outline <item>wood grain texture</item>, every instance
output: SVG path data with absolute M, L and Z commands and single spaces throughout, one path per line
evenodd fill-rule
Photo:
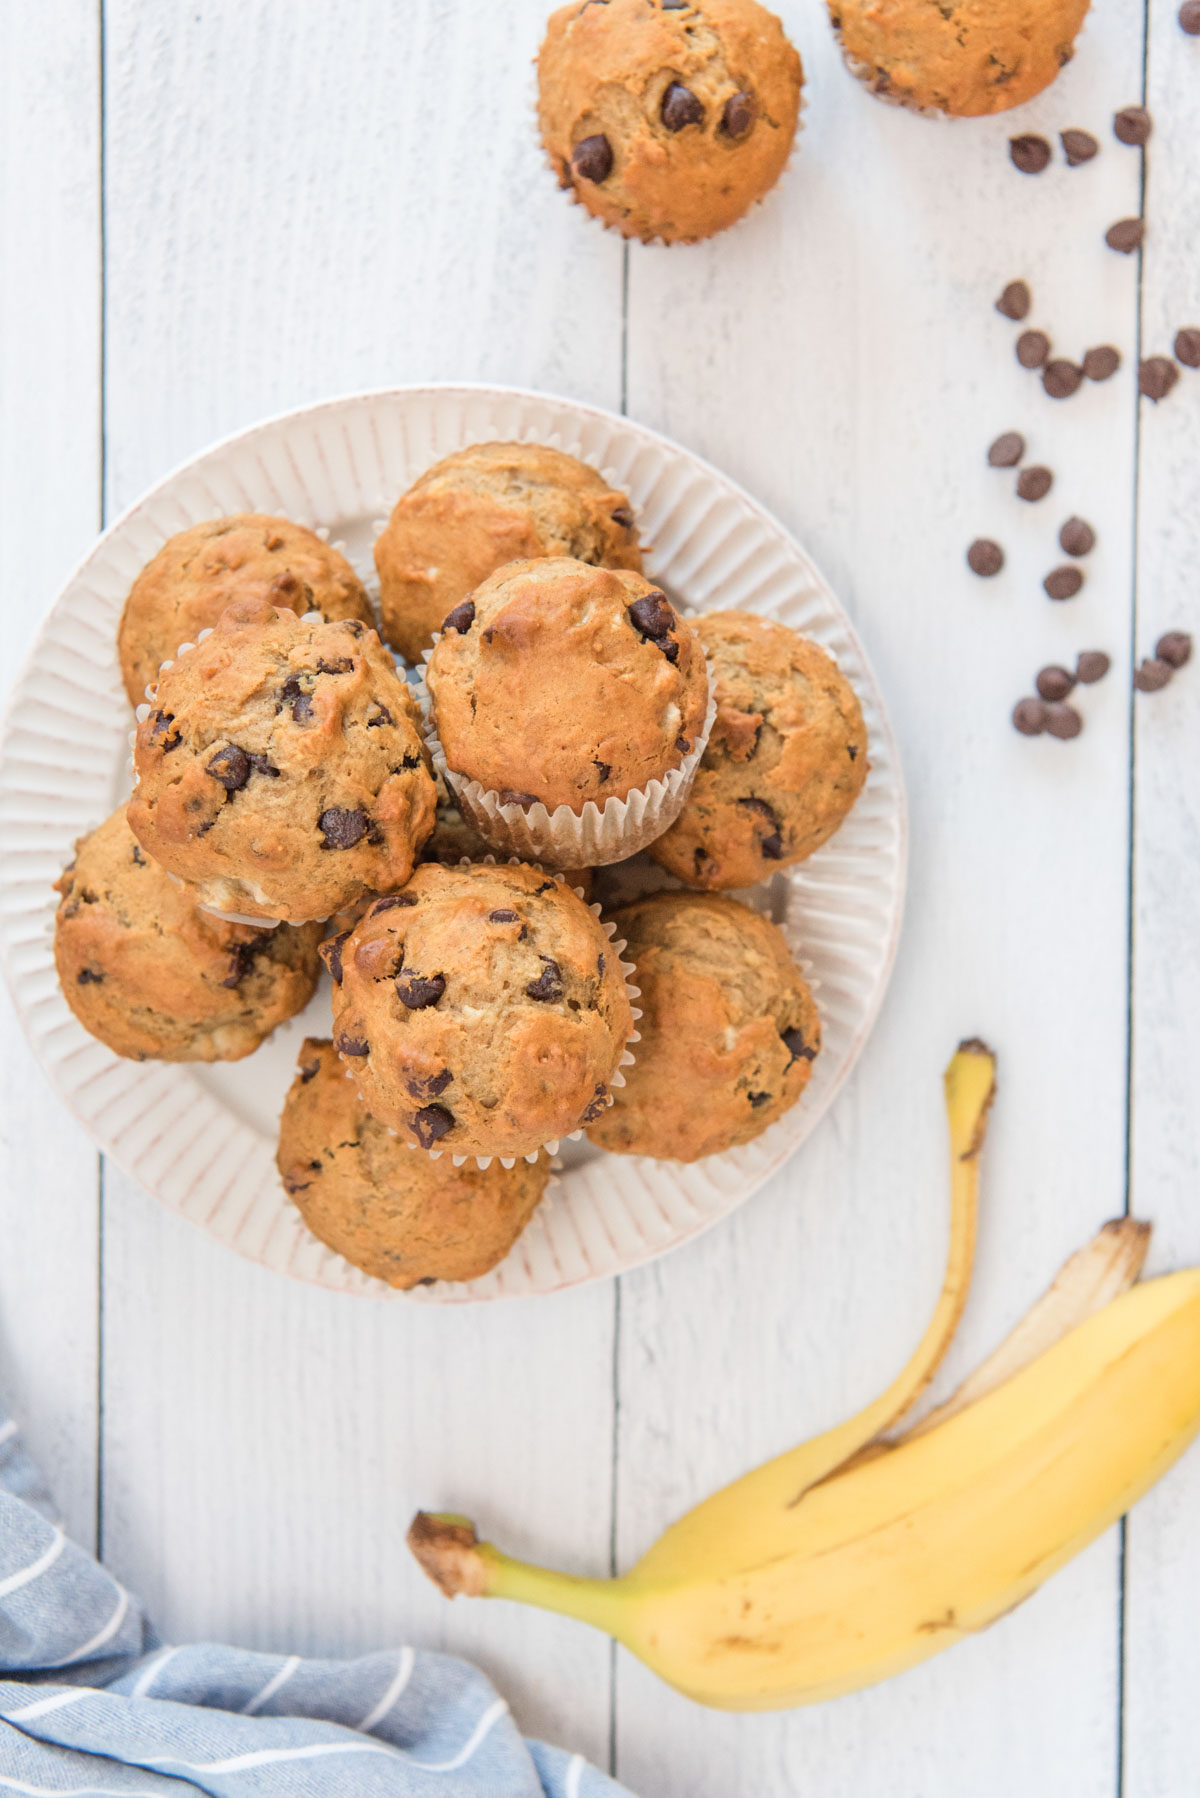
M 0 688 L 8 690 L 46 607 L 98 529 L 100 478 L 100 133 L 98 20 L 95 7 L 76 0 L 49 0 L 35 8 L 0 7 L 0 476 Z M 0 1007 L 0 1386 L 46 1470 L 70 1531 L 87 1544 L 95 1538 L 97 1385 L 98 1156 L 33 1064 L 5 992 Z

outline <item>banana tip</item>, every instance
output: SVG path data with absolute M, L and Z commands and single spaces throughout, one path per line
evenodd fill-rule
M 408 1546 L 424 1572 L 448 1598 L 459 1595 L 482 1596 L 485 1588 L 483 1563 L 478 1553 L 478 1539 L 473 1525 L 465 1518 L 447 1514 L 434 1514 L 417 1511 L 407 1533 Z

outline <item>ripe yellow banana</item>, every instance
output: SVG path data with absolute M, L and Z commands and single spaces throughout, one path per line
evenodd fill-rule
M 965 1296 L 973 1238 L 978 1155 L 993 1085 L 993 1060 L 980 1044 L 967 1044 L 956 1055 L 945 1080 L 953 1159 L 951 1248 L 945 1285 L 929 1330 L 900 1379 L 860 1415 L 735 1482 L 677 1522 L 627 1575 L 610 1581 L 575 1578 L 512 1560 L 478 1538 L 466 1519 L 418 1514 L 408 1538 L 420 1562 L 445 1592 L 513 1598 L 570 1614 L 615 1636 L 673 1686 L 702 1703 L 728 1709 L 780 1709 L 832 1697 L 898 1673 L 1007 1612 L 1125 1511 L 1175 1460 L 1200 1426 L 1200 1268 L 1109 1294 L 1136 1277 L 1146 1242 L 1142 1225 L 1114 1225 L 1069 1264 L 1048 1297 L 961 1393 L 904 1436 L 882 1438 L 928 1380 L 949 1341 Z

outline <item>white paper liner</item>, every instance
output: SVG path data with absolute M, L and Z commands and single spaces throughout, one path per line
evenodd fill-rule
M 558 869 L 600 866 L 627 859 L 663 834 L 681 813 L 710 736 L 716 713 L 716 688 L 708 656 L 704 655 L 708 699 L 701 730 L 678 768 L 630 792 L 624 800 L 609 796 L 602 808 L 589 799 L 578 814 L 564 803 L 551 811 L 541 801 L 528 808 L 501 801 L 498 791 L 490 790 L 450 768 L 436 728 L 436 707 L 425 677 L 433 646 L 424 652 L 418 690 L 427 744 L 437 773 L 442 777 L 465 816 L 498 852 Z

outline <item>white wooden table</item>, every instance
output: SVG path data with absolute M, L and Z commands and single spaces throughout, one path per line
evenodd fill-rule
M 1200 1260 L 1200 940 L 1195 925 L 1200 853 L 1200 668 L 1133 705 L 1128 668 L 1164 628 L 1200 626 L 1200 375 L 1186 373 L 1159 409 L 1135 400 L 1134 364 L 1200 318 L 1200 43 L 1179 33 L 1174 1 L 1098 0 L 1074 61 L 1051 91 L 1007 119 L 943 126 L 876 104 L 842 71 L 819 0 L 782 0 L 808 73 L 806 125 L 793 166 L 771 201 L 735 232 L 695 249 L 627 248 L 559 196 L 531 139 L 531 71 L 544 0 L 0 0 L 0 593 L 10 674 L 62 579 L 103 523 L 176 462 L 234 428 L 311 399 L 390 382 L 475 379 L 536 386 L 625 410 L 707 456 L 771 506 L 824 566 L 859 624 L 893 712 L 910 787 L 913 835 L 908 920 L 885 1013 L 854 1078 L 816 1137 L 769 1189 L 701 1241 L 620 1281 L 537 1302 L 445 1311 L 337 1299 L 261 1273 L 167 1214 L 98 1157 L 53 1096 L 5 1011 L 0 1222 L 0 1374 L 78 1534 L 145 1598 L 167 1636 L 336 1655 L 408 1640 L 473 1654 L 496 1679 L 527 1728 L 584 1751 L 648 1798 L 1011 1798 L 1171 1798 L 1196 1791 L 1200 1761 L 1200 1452 L 1035 1599 L 987 1633 L 887 1686 L 816 1710 L 748 1718 L 699 1711 L 580 1626 L 502 1605 L 446 1605 L 409 1562 L 402 1530 L 416 1503 L 468 1511 L 509 1547 L 594 1573 L 628 1563 L 673 1515 L 733 1475 L 861 1404 L 894 1372 L 918 1332 L 939 1279 L 945 1219 L 939 1072 L 960 1035 L 985 1034 L 1002 1057 L 976 1288 L 947 1380 L 985 1352 L 1096 1225 L 1127 1206 L 1156 1222 L 1155 1266 Z M 1057 404 L 1018 366 L 993 297 L 1018 275 L 1063 354 L 1113 341 L 1126 359 L 1117 378 Z M 1114 674 L 1084 695 L 1086 734 L 1072 745 L 1017 737 L 1007 714 L 1039 666 L 1091 646 L 1114 654 Z M 1110 137 L 1110 113 L 1144 97 L 1152 112 L 1145 256 L 1124 259 L 1102 245 L 1108 223 L 1138 211 L 1142 159 Z M 1091 128 L 1104 146 L 1093 164 L 1024 178 L 1005 154 L 1011 131 Z M 1081 598 L 1056 607 L 1039 590 L 1070 512 L 1099 531 Z M 1049 500 L 1023 506 L 983 452 L 1008 427 L 1057 473 Z M 979 533 L 1005 543 L 1007 571 L 987 584 L 965 571 L 964 546 Z

